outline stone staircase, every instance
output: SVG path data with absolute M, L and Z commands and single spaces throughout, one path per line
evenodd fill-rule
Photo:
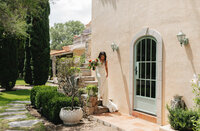
M 105 113 L 109 112 L 109 109 L 107 107 L 103 106 L 102 101 L 103 100 L 99 100 L 92 98 L 93 99 L 89 100 L 89 104 L 87 101 L 87 96 L 88 98 L 87 94 L 84 94 L 82 97 L 82 99 L 84 102 L 86 115 L 99 114 Z M 92 76 L 92 72 L 91 70 L 87 68 L 88 64 L 84 64 L 84 66 L 82 67 L 80 67 L 81 72 L 81 76 L 80 80 L 82 81 L 81 88 L 85 88 L 88 85 L 97 85 L 98 87 L 98 81 L 96 81 L 94 76 Z
M 96 81 L 94 76 L 92 76 L 92 73 L 90 69 L 88 69 L 86 64 L 82 67 L 80 67 L 81 73 L 81 78 L 79 78 L 83 81 L 82 88 L 87 86 L 88 85 L 92 85 L 90 84 L 94 85 L 98 85 L 98 81 Z

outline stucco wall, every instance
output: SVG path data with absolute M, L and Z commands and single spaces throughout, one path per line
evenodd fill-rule
M 130 51 L 129 47 L 133 38 L 137 32 L 141 31 L 145 26 L 157 30 L 162 35 L 163 41 L 163 105 L 162 103 L 163 111 L 163 117 L 162 115 L 163 124 L 166 124 L 167 120 L 167 111 L 165 107 L 166 105 L 175 94 L 183 95 L 188 108 L 193 106 L 193 95 L 190 81 L 193 77 L 193 73 L 199 74 L 200 70 L 200 52 L 199 54 L 200 46 L 199 42 L 200 40 L 200 0 L 123 0 L 93 0 L 92 13 L 92 50 L 91 48 L 92 58 L 97 58 L 99 51 L 106 51 L 108 58 L 109 79 L 108 77 L 109 96 L 118 106 L 121 112 L 129 113 L 129 99 L 128 95 L 129 89 L 129 80 L 134 78 L 129 78 L 130 66 Z M 186 46 L 181 47 L 177 39 L 176 34 L 181 30 L 186 34 L 189 39 L 190 44 Z M 110 46 L 113 41 L 119 45 L 119 52 L 113 52 Z

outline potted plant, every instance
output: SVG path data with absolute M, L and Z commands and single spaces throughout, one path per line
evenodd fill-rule
M 63 88 L 64 91 L 66 95 L 72 98 L 71 107 L 65 107 L 61 108 L 60 115 L 59 113 L 60 118 L 66 126 L 67 125 L 71 125 L 79 123 L 83 116 L 83 112 L 81 108 L 82 107 L 74 107 L 74 100 L 78 95 L 78 83 L 80 76 L 80 68 L 79 68 L 74 65 L 78 63 L 76 62 L 75 64 L 74 59 L 75 58 L 63 58 L 59 60 L 58 69 L 59 84 L 59 88 Z
M 96 85 L 87 85 L 86 89 L 88 96 L 97 96 L 98 88 Z

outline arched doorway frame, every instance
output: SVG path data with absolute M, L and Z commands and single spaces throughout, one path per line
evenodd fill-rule
M 144 28 L 134 36 L 130 46 L 130 77 L 129 92 L 130 108 L 129 110 L 131 115 L 134 108 L 134 60 L 135 56 L 134 47 L 137 41 L 142 37 L 149 36 L 154 37 L 157 41 L 157 70 L 156 74 L 157 78 L 156 92 L 157 98 L 156 96 L 157 102 L 157 106 L 156 104 L 157 112 L 157 123 L 160 124 L 161 124 L 162 118 L 162 83 L 162 73 L 163 53 L 163 41 L 161 36 L 159 32 L 153 29 L 145 28 Z

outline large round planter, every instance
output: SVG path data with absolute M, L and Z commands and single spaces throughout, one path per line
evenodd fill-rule
M 63 107 L 65 108 L 61 108 L 60 115 L 59 113 L 60 118 L 63 122 L 65 125 L 74 125 L 79 123 L 83 116 L 83 112 L 81 108 L 77 108 L 73 110 L 70 110 L 69 108 Z

